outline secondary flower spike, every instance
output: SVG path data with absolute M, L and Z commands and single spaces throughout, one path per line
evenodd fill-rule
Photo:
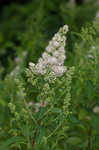
M 46 73 L 48 67 L 50 67 L 50 69 L 54 72 L 56 76 L 60 76 L 63 75 L 64 72 L 66 72 L 66 67 L 64 65 L 64 61 L 66 58 L 65 52 L 66 38 L 65 36 L 68 31 L 68 27 L 69 26 L 65 25 L 63 27 L 59 29 L 59 30 L 54 36 L 50 42 L 49 40 L 49 43 L 47 47 L 46 46 L 46 51 L 43 53 L 41 58 L 39 58 L 38 63 L 36 65 L 30 62 L 30 64 L 29 62 L 30 68 L 35 67 L 36 72 L 37 72 L 43 75 L 44 74 Z

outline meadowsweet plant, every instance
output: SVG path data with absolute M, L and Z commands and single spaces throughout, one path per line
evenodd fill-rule
M 22 67 L 20 63 L 16 65 L 21 67 L 19 73 L 17 70 L 11 76 L 11 73 L 7 75 L 2 83 L 0 79 L 1 91 L 0 98 L 0 102 L 5 109 L 2 109 L 2 115 L 4 110 L 6 110 L 5 114 L 6 122 L 0 122 L 0 150 L 99 150 L 99 20 L 94 20 L 92 24 L 89 24 L 82 28 L 80 33 L 71 32 L 71 36 L 76 36 L 75 44 L 73 46 L 73 50 L 72 52 L 69 50 L 68 43 L 66 45 L 66 34 L 69 29 L 67 25 L 64 25 L 54 36 L 40 56 L 36 64 L 34 58 L 32 63 L 31 60 L 27 67 L 24 71 L 22 60 Z M 27 57 L 22 57 L 24 61 L 29 58 L 27 53 Z M 6 99 L 6 103 L 3 103 L 2 99 Z M 66 66 L 64 65 L 64 61 L 66 62 Z M 8 105 L 5 104 L 8 102 Z
M 70 107 L 71 103 L 71 91 L 72 79 L 74 72 L 74 67 L 68 67 L 64 66 L 64 61 L 66 58 L 65 50 L 66 42 L 66 34 L 68 31 L 68 26 L 64 25 L 54 36 L 49 43 L 41 57 L 36 64 L 29 62 L 29 68 L 26 69 L 26 74 L 24 74 L 24 78 L 17 78 L 13 76 L 15 84 L 17 88 L 15 93 L 15 97 L 11 96 L 11 99 L 8 105 L 10 112 L 11 117 L 10 120 L 8 135 L 10 138 L 7 144 L 1 148 L 7 147 L 7 149 L 16 149 L 39 150 L 50 149 L 55 150 L 59 144 L 59 141 L 62 145 L 62 138 L 64 141 L 66 136 L 65 134 L 67 127 L 67 119 L 72 110 Z M 12 78 L 11 74 L 8 78 Z M 61 148 L 61 144 L 59 147 Z

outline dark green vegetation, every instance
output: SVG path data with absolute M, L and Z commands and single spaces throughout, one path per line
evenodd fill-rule
M 98 20 L 95 21 L 96 12 L 98 11 L 99 7 L 94 0 L 86 2 L 81 5 L 77 5 L 77 3 L 72 3 L 68 0 L 33 0 L 32 2 L 23 4 L 14 3 L 4 7 L 0 16 L 0 150 L 72 150 L 99 150 L 99 27 Z M 67 57 L 65 64 L 68 69 L 67 74 L 57 79 L 57 80 L 54 84 L 49 83 L 50 87 L 47 92 L 47 88 L 44 89 L 43 94 L 47 94 L 46 98 L 49 104 L 47 107 L 41 107 L 39 112 L 35 113 L 32 107 L 28 108 L 28 103 L 32 101 L 35 102 L 39 102 L 42 98 L 42 92 L 40 93 L 44 83 L 41 77 L 39 75 L 35 80 L 33 77 L 26 75 L 26 68 L 30 61 L 36 63 L 38 59 L 44 51 L 49 41 L 58 30 L 58 29 L 66 23 L 69 27 L 69 31 L 67 35 L 66 55 Z M 64 107 L 67 108 L 67 117 L 63 110 Z M 72 73 L 72 66 L 76 68 Z M 67 99 L 67 100 L 67 104 L 62 101 Z M 68 102 L 68 98 L 70 98 L 70 105 Z M 31 81 L 31 83 L 27 81 Z

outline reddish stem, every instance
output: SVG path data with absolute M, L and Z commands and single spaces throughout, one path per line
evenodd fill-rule
M 32 147 L 33 149 L 36 141 L 36 139 L 38 130 L 37 128 L 34 134 L 34 137 L 32 143 Z
M 32 143 L 32 150 L 34 148 L 35 144 L 38 131 L 38 128 L 36 128 L 34 135 L 34 137 Z M 38 121 L 38 125 L 40 126 L 41 122 L 41 121 L 42 120 Z

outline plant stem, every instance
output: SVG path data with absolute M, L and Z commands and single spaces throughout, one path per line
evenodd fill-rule
M 32 147 L 33 149 L 36 141 L 36 140 L 38 129 L 36 129 L 34 135 L 34 137 L 32 143 Z
M 32 143 L 32 149 L 34 149 L 35 144 L 38 131 L 38 128 L 36 128 L 34 135 L 34 137 Z M 39 127 L 41 123 L 41 119 L 38 123 L 38 125 Z

